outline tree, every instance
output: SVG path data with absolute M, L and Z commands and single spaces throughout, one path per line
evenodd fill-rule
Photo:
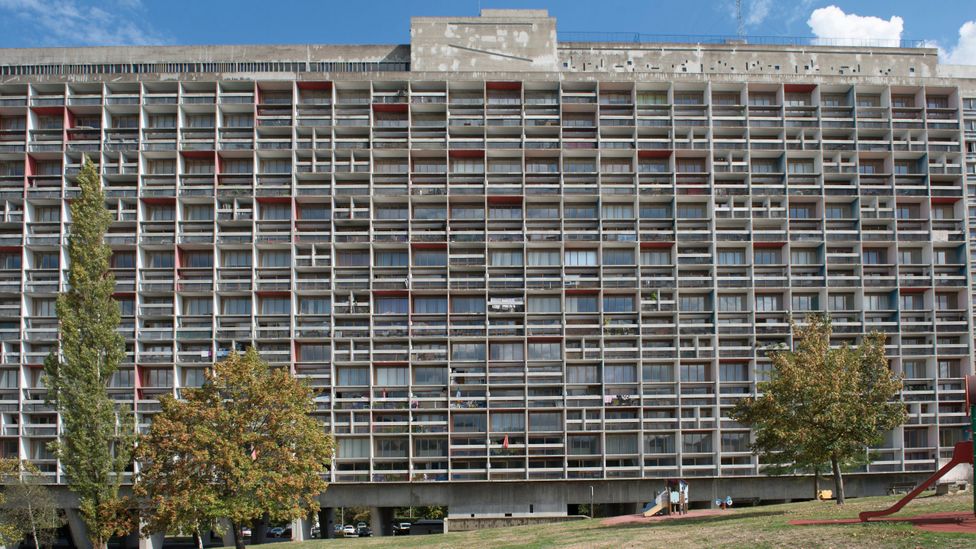
M 907 416 L 904 405 L 896 399 L 902 387 L 901 377 L 892 374 L 885 356 L 885 336 L 877 332 L 865 336 L 856 348 L 846 345 L 830 348 L 832 329 L 829 317 L 816 315 L 808 317 L 806 326 L 793 323 L 794 348 L 770 352 L 773 369 L 770 380 L 759 384 L 760 396 L 741 400 L 732 412 L 730 417 L 755 429 L 755 439 L 751 449 L 776 468 L 810 469 L 817 471 L 828 463 L 833 473 L 837 503 L 844 504 L 843 466 L 865 460 L 868 447 L 878 445 L 886 432 L 902 424 Z
M 124 474 L 131 465 L 131 449 L 134 438 L 130 411 L 117 406 L 108 394 L 107 385 L 124 357 L 124 340 L 117 330 L 120 322 L 120 308 L 112 297 L 115 287 L 114 277 L 109 269 L 110 247 L 104 243 L 104 236 L 111 222 L 111 215 L 106 207 L 97 168 L 89 159 L 85 158 L 78 179 L 81 195 L 70 204 L 72 221 L 67 248 L 70 261 L 68 279 L 69 289 L 57 298 L 57 313 L 60 323 L 60 353 L 52 352 L 45 361 L 45 382 L 49 389 L 47 397 L 60 414 L 61 436 L 54 448 L 63 466 L 69 488 L 78 495 L 81 515 L 89 531 L 89 537 L 95 548 L 105 547 L 110 536 L 126 534 L 134 526 L 127 501 L 118 493 Z
M 166 395 L 160 399 L 161 411 L 155 415 L 148 433 L 140 439 L 136 452 L 141 468 L 135 487 L 135 494 L 144 499 L 150 531 L 178 530 L 200 534 L 208 529 L 219 529 L 218 520 L 230 518 L 237 548 L 245 547 L 240 526 L 265 517 L 276 523 L 306 517 L 319 509 L 317 496 L 328 487 L 322 475 L 330 464 L 334 448 L 333 439 L 310 414 L 315 408 L 312 389 L 285 369 L 270 369 L 253 348 L 242 355 L 235 352 L 208 372 L 202 388 L 184 390 L 181 401 Z
M 28 536 L 35 541 L 35 546 L 39 548 L 50 547 L 56 542 L 57 530 L 65 523 L 58 511 L 58 505 L 48 486 L 39 481 L 40 471 L 30 462 L 13 459 L 2 459 L 0 463 L 0 478 L 4 487 L 4 506 L 0 511 L 0 523 L 5 529 L 12 528 L 15 533 L 15 540 L 4 540 L 5 545 L 11 546 Z

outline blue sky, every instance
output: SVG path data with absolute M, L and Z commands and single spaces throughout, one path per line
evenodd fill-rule
M 0 47 L 153 44 L 348 43 L 408 43 L 410 15 L 475 15 L 479 8 L 546 8 L 557 18 L 560 31 L 635 32 L 650 34 L 735 34 L 734 0 L 371 0 L 0 0 Z M 925 40 L 943 49 L 946 61 L 976 65 L 976 0 L 743 0 L 746 34 L 796 36 L 897 38 Z

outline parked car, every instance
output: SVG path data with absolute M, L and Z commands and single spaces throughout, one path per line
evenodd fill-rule
M 280 526 L 278 527 L 270 528 L 267 532 L 266 536 L 270 538 L 277 538 L 282 537 L 281 535 L 285 528 Z
M 245 537 L 249 537 L 253 534 L 250 527 L 242 527 L 241 532 L 242 536 Z
M 372 533 L 371 529 L 367 526 L 362 526 L 357 528 L 357 533 L 359 537 L 369 537 L 373 534 Z
M 313 526 L 310 530 L 310 536 L 314 539 L 321 538 L 321 530 L 319 526 Z
M 402 522 L 400 523 L 394 523 L 393 532 L 394 535 L 409 535 L 411 523 L 407 522 Z
M 343 537 L 359 537 L 356 528 L 352 525 L 346 525 L 343 529 Z
M 292 527 L 290 526 L 286 526 L 282 531 L 278 537 L 291 540 L 292 536 Z

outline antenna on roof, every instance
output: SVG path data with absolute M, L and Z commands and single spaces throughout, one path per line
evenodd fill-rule
M 742 0 L 736 0 L 736 8 L 737 30 L 737 35 L 740 40 L 744 37 L 744 26 L 742 14 Z

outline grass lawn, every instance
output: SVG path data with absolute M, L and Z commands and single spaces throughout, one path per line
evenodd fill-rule
M 862 510 L 883 509 L 900 498 L 895 496 L 850 499 L 842 508 L 831 502 L 810 502 L 734 509 L 717 516 L 642 524 L 603 526 L 599 519 L 540 526 L 527 526 L 452 533 L 441 535 L 351 539 L 318 540 L 297 544 L 274 544 L 277 549 L 314 549 L 382 547 L 387 548 L 444 547 L 476 549 L 571 547 L 586 548 L 643 548 L 660 549 L 721 547 L 895 547 L 976 548 L 976 535 L 926 532 L 906 523 L 884 523 L 814 526 L 790 526 L 788 520 L 808 519 L 853 518 Z M 904 517 L 930 513 L 972 511 L 973 497 L 971 491 L 962 494 L 938 497 L 929 495 L 918 498 L 895 516 Z

